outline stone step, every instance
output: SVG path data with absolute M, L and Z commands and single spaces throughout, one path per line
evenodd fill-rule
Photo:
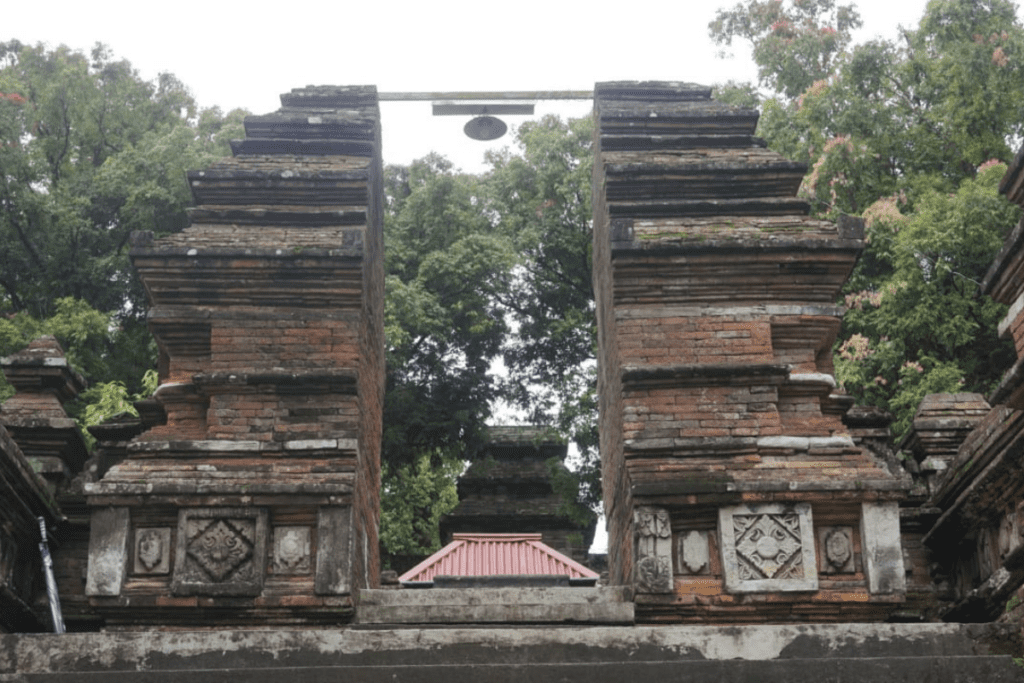
M 334 683 L 338 681 L 358 681 L 362 683 L 486 683 L 616 683 L 626 680 L 660 680 L 678 683 L 745 683 L 759 681 L 785 681 L 789 683 L 855 682 L 904 683 L 999 683 L 1024 680 L 1024 670 L 1014 664 L 1009 656 L 927 657 L 796 659 L 765 661 L 692 661 L 681 667 L 678 661 L 639 662 L 477 663 L 436 665 L 398 665 L 279 667 L 122 671 L 71 671 L 39 673 L 0 674 L 0 682 L 36 683 L 73 681 L 113 683 L 140 681 L 151 683 L 218 683 L 231 680 L 242 680 L 252 683 Z
M 634 619 L 634 607 L 629 590 L 623 587 L 589 588 L 549 587 L 508 587 L 502 588 L 434 588 L 415 590 L 365 590 L 360 592 L 357 622 L 361 624 L 554 623 L 612 624 L 632 624 Z
M 338 680 L 379 680 L 461 680 L 499 681 L 587 680 L 593 683 L 647 675 L 668 676 L 668 680 L 784 680 L 997 681 L 1024 680 L 1024 670 L 1014 665 L 1009 656 L 995 656 L 994 651 L 1016 651 L 1013 628 L 981 624 L 825 624 L 815 625 L 683 626 L 564 626 L 389 628 L 358 626 L 338 629 L 266 630 L 146 631 L 74 634 L 0 635 L 0 681 L 71 680 L 70 676 L 100 680 L 132 680 L 145 671 L 146 680 L 230 680 L 236 673 L 240 680 Z

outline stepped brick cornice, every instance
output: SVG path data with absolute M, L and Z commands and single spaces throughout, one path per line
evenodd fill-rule
M 595 89 L 594 274 L 598 311 L 602 463 L 613 581 L 632 584 L 638 593 L 638 618 L 662 620 L 763 618 L 779 609 L 738 608 L 735 594 L 776 593 L 792 614 L 817 611 L 817 603 L 843 601 L 834 619 L 876 619 L 904 599 L 902 562 L 884 568 L 868 559 L 875 547 L 899 553 L 897 501 L 905 497 L 910 479 L 894 476 L 883 461 L 855 443 L 841 419 L 849 404 L 836 388 L 831 357 L 843 309 L 834 304 L 863 247 L 863 222 L 845 216 L 837 224 L 810 217 L 808 203 L 796 195 L 807 166 L 784 159 L 754 136 L 758 112 L 713 101 L 708 88 L 684 83 L 602 83 Z M 779 544 L 754 550 L 759 534 L 777 534 Z M 828 560 L 818 534 L 844 549 Z M 854 563 L 855 546 L 865 553 L 862 566 Z M 787 560 L 763 559 L 778 550 Z
M 158 239 L 148 234 L 133 235 L 131 256 L 150 297 L 149 323 L 161 352 L 160 385 L 146 406 L 145 431 L 127 443 L 124 459 L 86 489 L 94 512 L 87 593 L 109 623 L 189 625 L 205 621 L 197 606 L 212 602 L 223 623 L 302 623 L 345 620 L 352 615 L 352 590 L 377 584 L 377 540 L 383 363 L 382 167 L 376 90 L 371 87 L 309 87 L 283 95 L 279 112 L 246 118 L 246 140 L 232 142 L 234 156 L 187 175 L 197 206 L 189 211 L 191 225 L 182 232 Z

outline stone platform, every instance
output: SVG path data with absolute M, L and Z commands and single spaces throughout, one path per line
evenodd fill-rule
M 463 588 L 433 588 L 418 590 L 366 590 L 360 592 L 356 623 L 381 625 L 416 624 L 557 624 L 632 624 L 634 620 L 634 605 L 629 587 L 618 586 L 598 588 L 543 587 Z
M 822 625 L 715 627 L 568 627 L 478 628 L 299 630 L 156 632 L 22 636 L 0 635 L 0 681 L 141 681 L 202 683 L 233 680 L 303 683 L 349 680 L 362 682 L 545 683 L 576 681 L 599 683 L 625 680 L 834 682 L 851 681 L 992 683 L 1024 680 L 1024 671 L 1007 656 L 992 655 L 991 645 L 1001 635 L 994 627 L 983 625 L 830 624 Z

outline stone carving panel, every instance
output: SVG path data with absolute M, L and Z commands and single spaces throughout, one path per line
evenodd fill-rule
M 634 584 L 639 592 L 650 593 L 658 593 L 671 592 L 673 588 L 672 569 L 672 539 L 670 518 L 666 509 L 644 507 L 634 510 L 634 537 L 635 543 L 634 570 Z
M 171 528 L 140 528 L 135 530 L 134 543 L 134 559 L 133 572 L 137 574 L 156 575 L 170 573 Z
M 826 574 L 855 572 L 855 561 L 853 528 L 849 526 L 831 526 L 818 528 L 819 566 L 819 571 Z
M 176 595 L 257 595 L 261 591 L 265 572 L 267 514 L 264 509 L 244 508 L 199 508 L 179 510 L 179 523 L 172 590 Z
M 906 576 L 900 532 L 899 505 L 895 500 L 875 503 L 863 502 L 861 508 L 861 538 L 863 566 L 868 582 L 869 591 L 873 594 L 900 594 L 906 592 Z
M 307 527 L 275 527 L 274 532 L 274 543 L 273 550 L 274 572 L 278 574 L 308 574 L 311 570 L 311 529 Z
M 809 504 L 782 505 L 777 503 L 747 506 L 735 506 L 719 509 L 719 524 L 726 588 L 730 592 L 816 591 L 818 584 L 815 562 L 813 529 Z
M 704 531 L 690 530 L 689 532 L 681 533 L 678 538 L 677 557 L 676 569 L 679 573 L 692 575 L 709 574 L 710 570 L 708 532 Z

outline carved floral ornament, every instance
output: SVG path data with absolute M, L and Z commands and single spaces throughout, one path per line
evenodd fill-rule
M 134 560 L 134 574 L 167 574 L 170 570 L 170 550 L 171 528 L 138 528 L 135 533 Z
M 255 525 L 252 520 L 238 519 L 216 519 L 190 523 L 190 534 L 187 547 L 187 553 L 206 573 L 212 582 L 222 582 L 241 569 L 253 556 L 253 542 L 255 534 Z
M 726 588 L 732 592 L 804 591 L 817 589 L 817 575 L 815 563 L 813 529 L 809 504 L 783 505 L 779 504 L 750 505 L 720 508 L 719 524 Z
M 311 566 L 311 556 L 310 552 L 311 542 L 310 527 L 279 527 L 274 529 L 274 571 L 281 574 L 292 574 L 309 573 Z
M 635 541 L 634 580 L 637 590 L 646 593 L 659 593 L 670 592 L 673 588 L 671 519 L 666 509 L 642 507 L 634 510 L 634 533 Z
M 733 535 L 741 580 L 804 578 L 799 517 L 794 513 L 769 514 L 733 515 Z
M 179 511 L 178 550 L 176 555 L 172 591 L 177 594 L 220 595 L 257 595 L 261 589 L 265 570 L 267 514 L 264 509 L 242 508 L 198 508 Z
M 670 538 L 671 534 L 671 526 L 669 514 L 666 510 L 654 508 L 639 508 L 636 513 L 636 525 L 637 533 L 642 537 Z

